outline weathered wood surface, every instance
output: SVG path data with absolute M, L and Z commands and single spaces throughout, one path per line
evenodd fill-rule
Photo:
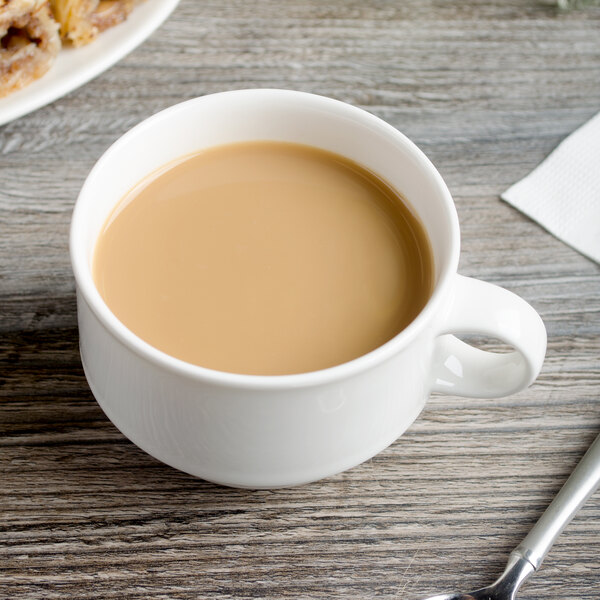
M 57 598 L 270 598 L 418 598 L 437 591 L 473 588 L 496 577 L 510 550 L 531 527 L 600 429 L 600 268 L 560 243 L 497 197 L 541 161 L 559 141 L 600 109 L 600 7 L 561 13 L 539 0 L 409 0 L 397 1 L 311 0 L 184 0 L 168 22 L 130 56 L 91 83 L 47 107 L 0 128 L 0 598 L 52 599 Z M 87 387 L 78 357 L 74 289 L 66 246 L 70 212 L 83 179 L 102 151 L 128 128 L 159 109 L 196 95 L 243 87 L 283 87 L 321 93 L 365 107 L 407 133 L 434 160 L 455 196 L 462 228 L 461 272 L 506 286 L 531 302 L 541 312 L 550 334 L 547 358 L 541 377 L 529 390 L 503 400 L 471 400 L 436 395 L 410 431 L 372 461 L 341 475 L 301 488 L 276 491 L 237 491 L 214 486 L 163 466 L 128 442 L 104 416 Z M 590 500 L 560 539 L 540 571 L 522 590 L 521 599 L 592 600 L 600 599 L 600 493 Z

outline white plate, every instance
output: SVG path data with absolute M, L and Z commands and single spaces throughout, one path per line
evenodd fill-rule
M 166 20 L 180 0 L 146 0 L 136 7 L 126 21 L 100 34 L 96 40 L 86 46 L 78 48 L 62 48 L 52 68 L 43 76 L 26 87 L 5 97 L 0 99 L 0 125 L 24 115 L 54 101 L 95 77 L 110 67 L 130 52 L 154 32 Z

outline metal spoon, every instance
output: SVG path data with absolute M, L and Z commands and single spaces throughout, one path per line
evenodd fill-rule
M 504 573 L 490 586 L 466 594 L 460 593 L 443 594 L 430 597 L 424 600 L 514 600 L 519 587 L 540 567 L 543 560 L 560 534 L 581 507 L 600 485 L 600 434 L 579 463 L 565 484 L 526 537 L 511 553 Z

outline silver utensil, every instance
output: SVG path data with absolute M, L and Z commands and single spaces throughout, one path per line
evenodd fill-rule
M 424 600 L 513 600 L 519 588 L 540 566 L 543 560 L 560 534 L 581 507 L 600 485 L 600 434 L 595 440 L 557 495 L 523 541 L 511 552 L 505 571 L 492 585 L 469 593 L 456 593 L 437 595 Z

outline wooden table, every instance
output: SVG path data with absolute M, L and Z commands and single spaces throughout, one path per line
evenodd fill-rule
M 540 0 L 409 0 L 397 1 L 313 0 L 183 0 L 169 21 L 136 51 L 96 80 L 51 105 L 0 128 L 0 599 L 217 598 L 411 599 L 454 588 L 471 589 L 495 578 L 509 553 L 537 519 L 600 429 L 600 267 L 561 243 L 498 198 L 500 193 L 535 167 L 557 143 L 600 109 L 600 6 L 561 12 Z M 282 87 L 320 93 L 366 108 L 405 132 L 433 159 L 455 196 L 462 228 L 461 272 L 505 286 L 528 300 L 543 315 L 550 339 L 542 375 L 529 390 L 502 400 L 483 400 L 436 396 L 405 436 L 369 462 L 337 476 L 304 487 L 272 491 L 239 491 L 216 486 L 161 465 L 125 439 L 106 418 L 88 390 L 78 355 L 74 286 L 66 244 L 72 207 L 84 178 L 105 148 L 138 121 L 173 103 L 212 92 L 244 87 Z M 542 569 L 522 590 L 521 599 L 592 600 L 600 599 L 600 492 L 589 501 L 555 546 Z

